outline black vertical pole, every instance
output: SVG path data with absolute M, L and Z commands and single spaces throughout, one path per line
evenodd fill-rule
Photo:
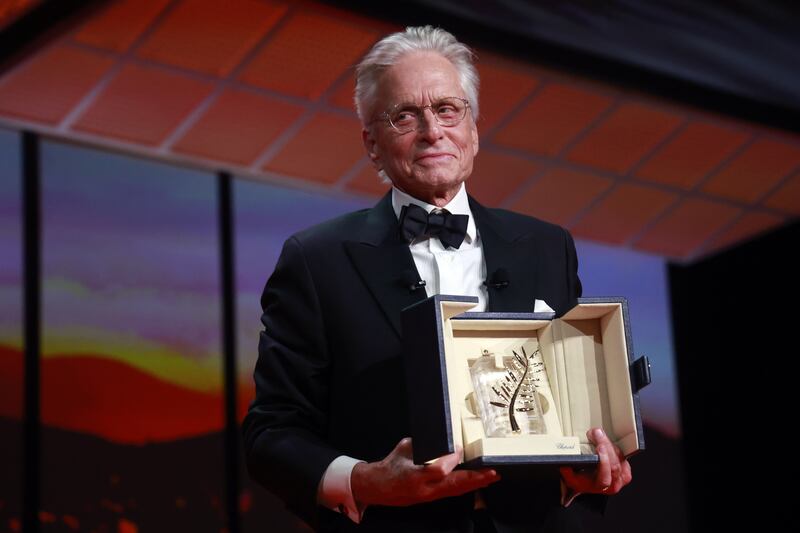
M 24 379 L 23 490 L 22 530 L 26 533 L 37 533 L 39 529 L 38 515 L 40 492 L 40 401 L 39 403 L 41 290 L 40 219 L 40 201 L 39 137 L 30 131 L 22 134 L 22 154 L 23 236 L 24 318 Z
M 229 173 L 221 172 L 217 174 L 221 285 L 222 311 L 222 342 L 224 367 L 225 415 L 226 498 L 227 523 L 229 533 L 237 533 L 241 531 L 238 507 L 240 478 L 239 480 L 240 432 L 237 419 L 236 334 L 234 252 L 234 234 L 232 184 L 233 179 Z

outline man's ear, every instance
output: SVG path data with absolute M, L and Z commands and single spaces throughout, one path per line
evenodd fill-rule
M 367 152 L 369 158 L 377 170 L 381 170 L 381 166 L 379 160 L 379 155 L 376 150 L 377 148 L 376 141 L 371 133 L 368 128 L 362 128 L 362 141 Z

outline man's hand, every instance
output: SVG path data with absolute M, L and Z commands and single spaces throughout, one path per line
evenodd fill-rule
M 597 493 L 610 495 L 617 493 L 632 480 L 631 467 L 618 447 L 613 444 L 601 428 L 592 428 L 587 433 L 587 438 L 595 445 L 600 461 L 596 469 L 584 470 L 576 470 L 570 467 L 561 467 L 560 472 L 565 484 L 570 488 L 579 493 Z
M 498 474 L 492 469 L 470 470 L 453 470 L 461 459 L 461 450 L 441 457 L 426 465 L 414 465 L 412 458 L 412 442 L 410 438 L 403 438 L 391 453 L 381 461 L 370 463 L 360 463 L 355 466 L 351 475 L 351 486 L 354 498 L 361 505 L 374 505 L 405 506 L 459 495 L 482 488 L 500 479 Z

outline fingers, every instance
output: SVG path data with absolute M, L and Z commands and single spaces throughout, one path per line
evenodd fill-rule
M 387 471 L 391 472 L 395 472 L 416 469 L 422 469 L 422 467 L 414 464 L 413 459 L 412 439 L 407 437 L 400 440 L 393 450 L 380 462 Z
M 616 460 L 616 467 L 618 471 L 619 460 L 615 453 L 613 453 L 613 445 L 601 428 L 591 428 L 587 433 L 587 438 L 594 443 L 599 459 L 599 463 L 596 470 L 594 478 L 596 485 L 603 489 L 608 490 L 607 487 L 611 487 L 613 480 L 614 463 Z
M 571 467 L 563 466 L 565 467 L 560 467 L 560 474 L 566 485 L 578 491 L 583 491 L 584 487 L 587 485 L 584 477 L 578 475 L 575 470 Z
M 391 487 L 381 484 L 382 488 L 387 489 L 386 500 L 383 504 L 396 505 L 408 505 L 462 494 L 483 488 L 499 480 L 500 476 L 492 469 L 470 470 L 454 470 L 463 458 L 463 451 L 459 446 L 453 453 L 442 456 L 423 466 L 415 465 L 412 459 L 413 455 L 412 440 L 404 437 L 382 463 L 391 473 L 387 478 L 392 480 Z M 615 494 L 632 480 L 631 466 L 620 450 L 599 427 L 587 431 L 587 437 L 595 446 L 599 459 L 596 469 L 578 470 L 564 466 L 559 470 L 566 485 L 579 492 L 591 492 L 603 494 Z
M 594 428 L 587 431 L 587 436 L 595 445 L 598 456 L 600 460 L 595 473 L 593 483 L 593 491 L 608 494 L 615 494 L 632 480 L 632 471 L 629 463 L 619 448 L 613 444 L 601 428 Z
M 439 457 L 424 465 L 416 465 L 413 461 L 413 446 L 411 438 L 406 437 L 399 442 L 385 460 L 388 464 L 392 464 L 396 468 L 401 468 L 410 472 L 414 471 L 424 478 L 433 480 L 442 479 L 452 472 L 455 468 L 463 460 L 463 450 L 461 446 L 456 446 L 456 450 L 452 453 Z
M 621 477 L 625 485 L 629 484 L 632 480 L 632 470 L 629 462 L 625 459 L 621 461 L 622 469 Z
M 401 439 L 389 455 L 394 455 L 407 458 L 412 458 L 413 456 L 412 440 L 409 436 Z
M 427 464 L 422 472 L 426 477 L 424 499 L 430 500 L 459 495 L 483 488 L 499 480 L 500 477 L 495 470 L 488 468 L 476 470 L 454 470 L 457 465 L 463 461 L 463 449 L 457 445 L 455 452 L 438 458 L 431 463 Z
M 433 489 L 436 498 L 456 496 L 483 488 L 499 480 L 500 477 L 494 469 L 483 469 L 481 470 L 462 470 L 454 471 L 438 482 L 431 484 L 430 488 Z
M 462 462 L 463 455 L 463 451 L 460 446 L 456 446 L 455 452 L 442 456 L 427 464 L 425 470 L 427 474 L 434 478 L 442 478 L 450 474 L 457 465 Z
M 628 484 L 632 481 L 632 470 L 630 464 L 621 452 L 619 452 L 620 466 L 620 474 L 617 480 L 619 487 L 615 490 L 619 491 L 623 487 Z
M 457 448 L 455 452 L 441 457 L 427 465 L 415 465 L 412 460 L 413 452 L 411 439 L 406 438 L 401 440 L 383 460 L 372 463 L 360 463 L 355 466 L 351 474 L 351 486 L 354 494 L 362 504 L 404 506 L 462 494 L 484 487 L 498 480 L 499 476 L 493 469 L 473 470 L 454 470 L 462 459 L 462 448 Z

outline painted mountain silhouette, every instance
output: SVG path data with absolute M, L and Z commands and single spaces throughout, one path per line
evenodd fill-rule
M 171 532 L 216 533 L 226 531 L 224 435 L 218 432 L 167 442 L 142 445 L 120 444 L 99 437 L 43 426 L 41 437 L 41 480 L 40 517 L 42 532 L 96 531 L 101 532 Z M 239 477 L 244 484 L 239 506 L 245 531 L 274 531 L 291 533 L 305 530 L 300 522 L 285 510 L 281 502 L 262 489 L 247 482 L 246 473 L 242 470 Z M 19 422 L 0 417 L 0 435 L 11 438 L 0 439 L 0 457 L 12 460 L 13 468 L 0 474 L 0 531 L 7 531 L 8 524 L 19 523 L 21 506 L 20 489 L 21 461 L 13 462 L 20 454 L 22 430 Z
M 21 419 L 23 409 L 22 405 L 23 393 L 23 354 L 18 350 L 0 344 L 0 417 L 5 417 L 15 419 Z
M 118 443 L 140 444 L 148 442 L 163 442 L 221 430 L 224 424 L 224 403 L 221 391 L 205 392 L 193 390 L 162 380 L 116 360 L 96 355 L 70 354 L 44 358 L 41 363 L 41 420 L 44 425 L 99 436 Z M 22 412 L 23 377 L 23 356 L 18 349 L 0 345 L 0 416 L 19 420 Z M 249 391 L 241 391 L 238 411 L 243 412 L 249 400 Z

